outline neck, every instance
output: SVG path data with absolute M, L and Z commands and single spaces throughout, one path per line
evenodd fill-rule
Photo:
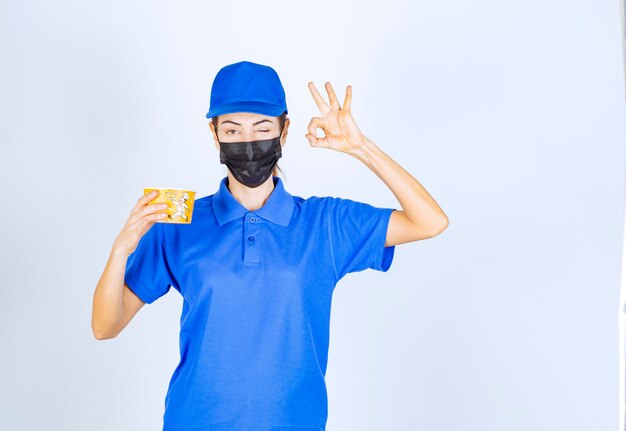
M 249 211 L 255 211 L 262 207 L 265 203 L 274 189 L 273 176 L 271 176 L 261 185 L 255 188 L 251 188 L 244 185 L 237 181 L 229 170 L 228 172 L 228 189 L 236 200 Z

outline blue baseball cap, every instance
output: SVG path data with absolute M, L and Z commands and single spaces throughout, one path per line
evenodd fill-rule
M 238 112 L 248 112 L 277 117 L 287 111 L 285 92 L 278 75 L 274 69 L 268 66 L 246 61 L 236 63 L 225 66 L 217 73 L 212 85 L 210 100 L 210 108 L 205 117 L 210 118 L 224 114 Z

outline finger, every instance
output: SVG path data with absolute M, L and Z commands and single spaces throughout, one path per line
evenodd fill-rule
M 167 217 L 167 213 L 162 212 L 160 213 L 147 215 L 142 218 L 136 222 L 133 226 L 138 229 L 142 237 L 156 221 L 163 219 Z
M 328 94 L 329 95 L 330 105 L 332 109 L 339 110 L 342 108 L 339 104 L 338 99 L 330 82 L 326 82 L 325 86 Z
M 307 129 L 308 133 L 314 137 L 317 137 L 317 128 L 322 129 L 323 132 L 324 130 L 324 119 L 320 117 L 312 117 L 307 127 Z
M 320 138 L 317 137 L 308 133 L 304 136 L 309 142 L 311 146 L 316 147 L 323 147 L 327 146 L 327 139 L 326 137 Z
M 156 221 L 152 221 L 147 219 L 148 218 L 141 219 L 143 220 L 138 221 L 135 227 L 137 235 L 139 240 L 149 231 L 152 226 Z
M 160 191 L 154 190 L 150 192 L 145 194 L 139 198 L 133 210 L 137 209 L 148 204 L 151 201 L 157 197 Z
M 143 196 L 139 198 L 135 206 L 131 211 L 131 216 L 133 216 L 137 214 L 141 209 L 142 208 L 146 206 L 153 200 L 157 198 L 160 192 L 157 190 L 153 190 L 149 192 L 144 194 Z
M 143 208 L 140 210 L 139 215 L 141 217 L 159 212 L 166 211 L 169 207 L 169 205 L 165 203 L 158 203 L 154 204 L 151 204 L 147 205 Z
M 325 114 L 331 110 L 327 103 L 325 101 L 319 93 L 313 83 L 314 82 L 309 82 L 308 87 L 319 109 L 322 114 Z
M 317 139 L 316 137 L 308 133 L 306 135 L 305 133 L 305 138 L 310 142 L 308 143 L 312 146 L 315 146 Z
M 345 98 L 342 110 L 348 110 L 348 112 L 351 108 L 352 93 L 352 89 L 351 85 L 346 86 L 346 91 Z
M 325 130 L 325 126 L 324 119 L 319 117 L 313 117 L 310 121 L 307 128 L 308 133 L 305 136 L 309 142 L 311 146 L 318 147 L 327 145 L 327 134 Z M 321 129 L 325 136 L 321 137 L 317 137 L 317 129 Z
M 168 214 L 164 212 L 157 212 L 159 213 L 147 215 L 145 218 L 151 223 L 165 218 L 169 215 Z
M 142 207 L 138 208 L 133 212 L 132 212 L 128 222 L 133 223 L 142 219 L 147 215 L 153 214 L 158 212 L 167 210 L 169 204 L 163 203 L 158 203 L 154 204 L 149 204 Z

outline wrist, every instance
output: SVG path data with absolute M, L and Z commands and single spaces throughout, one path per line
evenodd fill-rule
M 128 250 L 121 246 L 116 242 L 115 242 L 111 250 L 110 254 L 112 258 L 118 258 L 126 259 L 131 253 L 128 252 Z
M 356 158 L 364 163 L 369 166 L 372 164 L 372 161 L 380 150 L 375 143 L 367 138 L 364 138 L 362 145 L 349 151 L 348 150 L 348 154 Z

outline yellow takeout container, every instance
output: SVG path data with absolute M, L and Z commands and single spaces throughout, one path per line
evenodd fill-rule
M 169 215 L 165 218 L 157 221 L 157 223 L 170 223 L 187 224 L 191 223 L 195 198 L 195 192 L 187 189 L 166 188 L 156 187 L 146 187 L 144 190 L 144 195 L 149 193 L 154 190 L 158 191 L 159 195 L 149 203 L 151 204 L 162 203 L 168 204 L 168 209 L 164 211 Z

